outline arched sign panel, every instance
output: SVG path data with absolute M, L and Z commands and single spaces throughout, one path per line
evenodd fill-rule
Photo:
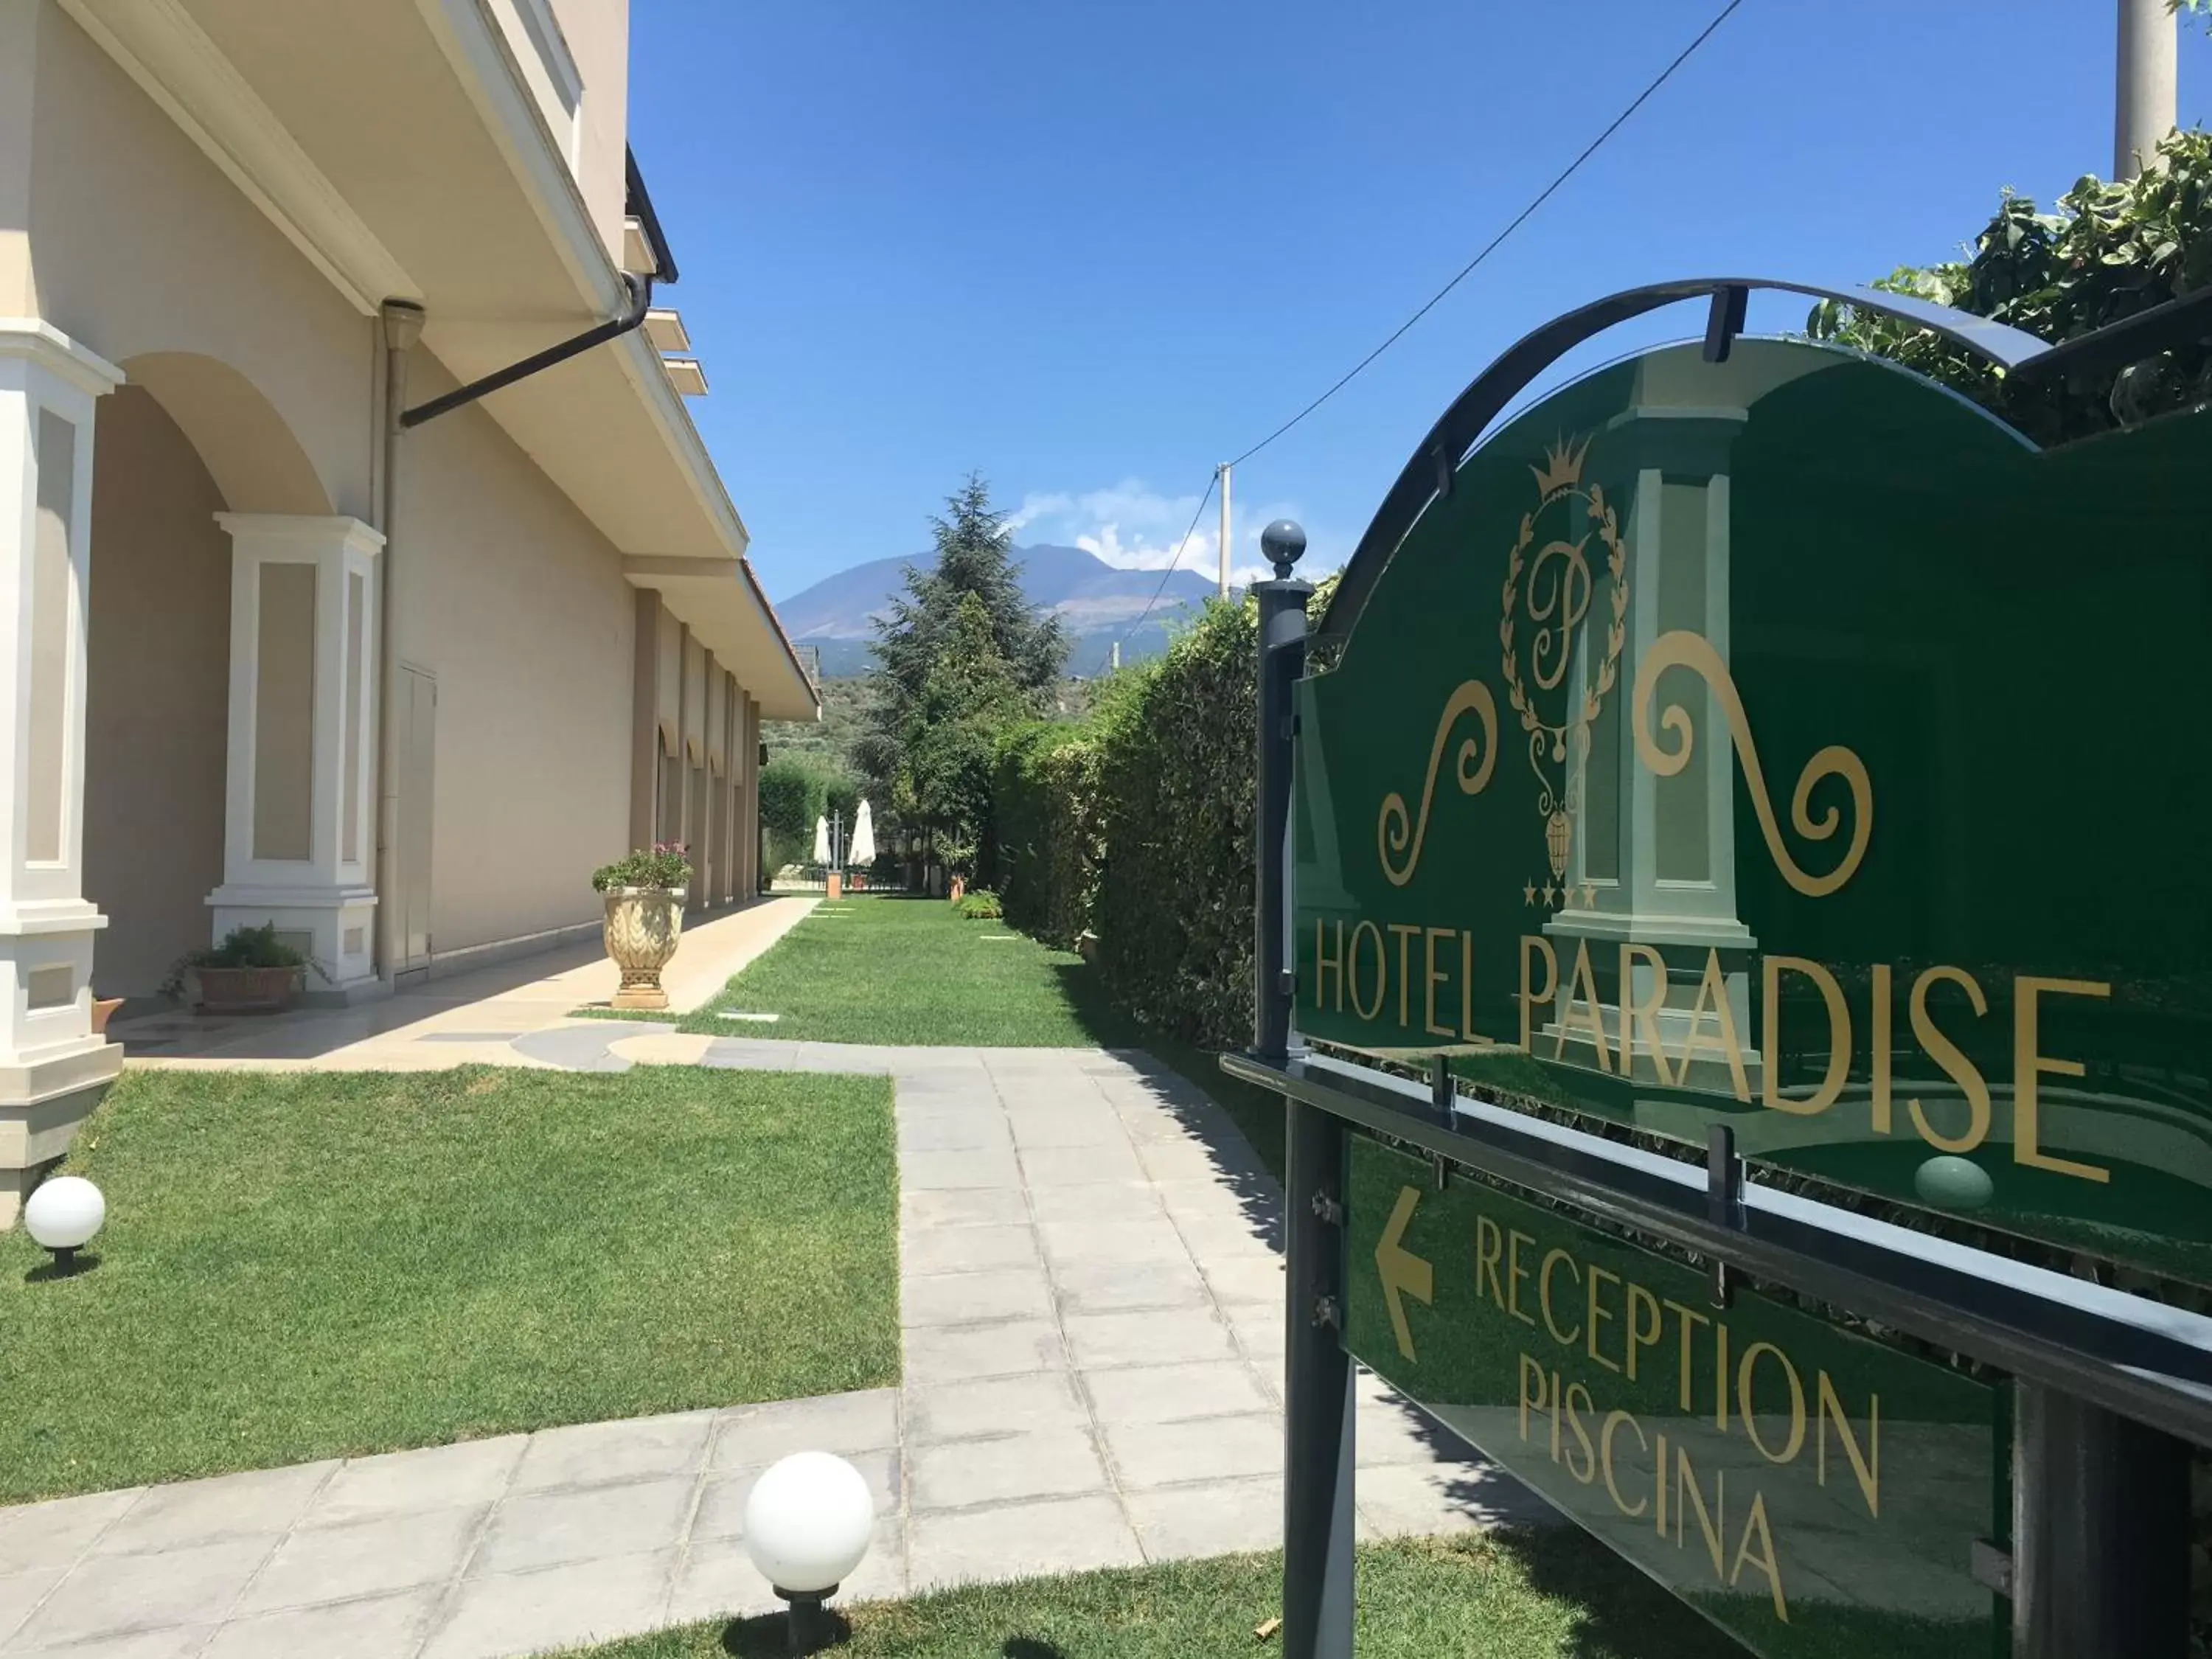
M 1299 686 L 1293 942 L 1299 1028 L 1367 1051 L 1446 1053 L 1497 1097 L 1547 1103 L 1702 1146 L 1718 1121 L 1754 1161 L 2199 1282 L 2212 1283 L 2212 907 L 2201 848 L 2212 804 L 2212 686 L 2203 644 L 2212 623 L 2212 415 L 2199 414 L 2046 453 L 1936 385 L 1891 366 L 1803 342 L 1740 340 L 1724 362 L 1671 347 L 1601 370 L 1543 400 L 1474 451 L 1369 586 L 1336 665 Z

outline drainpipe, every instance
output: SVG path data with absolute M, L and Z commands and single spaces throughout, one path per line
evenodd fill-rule
M 393 597 L 402 539 L 395 532 L 409 354 L 419 339 L 426 320 L 422 307 L 410 301 L 388 299 L 380 308 L 385 359 L 380 511 L 385 543 L 380 559 L 377 611 L 378 666 L 375 767 L 377 902 L 374 925 L 375 968 L 380 983 L 387 993 L 394 988 L 401 941 L 398 938 L 398 769 L 399 744 L 391 715 L 398 665 Z

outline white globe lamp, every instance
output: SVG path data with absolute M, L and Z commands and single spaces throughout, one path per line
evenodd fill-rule
M 103 1195 L 94 1183 L 79 1176 L 62 1176 L 46 1181 L 33 1192 L 23 1207 L 23 1223 L 35 1243 L 55 1254 L 57 1269 L 66 1273 L 72 1267 L 76 1252 L 96 1235 L 105 1221 L 106 1206 Z
M 874 1502 L 865 1479 L 851 1463 L 830 1453 L 802 1452 L 786 1457 L 763 1474 L 747 1499 L 744 1520 L 745 1543 L 752 1563 L 790 1607 L 790 1644 L 794 1653 L 809 1652 L 822 1604 L 859 1565 L 871 1542 L 875 1518 Z

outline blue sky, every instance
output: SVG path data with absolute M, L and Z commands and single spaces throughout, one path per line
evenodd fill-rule
M 926 517 L 970 468 L 982 471 L 1024 540 L 1085 544 L 1123 565 L 1164 564 L 1217 463 L 1252 445 L 1351 366 L 1463 263 L 1711 17 L 1721 0 L 1396 0 L 1386 6 L 1327 0 L 634 0 L 630 135 L 684 272 L 673 290 L 714 389 L 691 406 L 751 532 L 754 562 L 779 599 L 848 564 L 927 546 Z M 1948 255 L 1984 222 L 2004 185 L 2046 202 L 2085 172 L 2110 170 L 2114 7 L 2109 0 L 2007 0 L 2002 5 L 1747 0 L 1700 52 L 1509 243 L 1350 388 L 1237 473 L 1233 562 L 1255 568 L 1260 526 L 1283 513 L 1304 522 L 1320 565 L 1341 561 L 1428 424 L 1492 356 L 1528 328 L 1583 300 L 1643 281 L 1719 271 L 1853 282 Z M 2189 28 L 2180 44 L 2182 121 L 2212 119 L 2212 38 Z M 1607 335 L 1580 362 L 1702 327 L 1686 307 Z M 1802 304 L 1754 303 L 1753 328 L 1798 326 Z M 1212 507 L 1185 562 L 1212 569 Z

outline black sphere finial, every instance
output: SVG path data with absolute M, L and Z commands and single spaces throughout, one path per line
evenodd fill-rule
M 1273 564 L 1276 580 L 1285 580 L 1291 576 L 1293 568 L 1306 550 L 1307 538 L 1301 526 L 1294 521 L 1285 519 L 1271 522 L 1262 532 L 1261 539 L 1263 554 Z

